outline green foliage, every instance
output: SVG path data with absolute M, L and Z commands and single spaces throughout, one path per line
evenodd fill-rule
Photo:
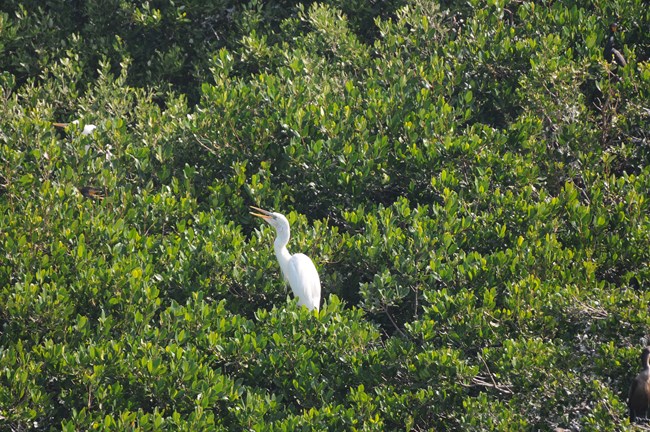
M 0 403 L 0 429 L 5 430 L 496 430 L 543 430 L 559 426 L 579 430 L 617 430 L 627 425 L 625 401 L 629 379 L 636 373 L 640 346 L 647 343 L 650 262 L 649 39 L 650 12 L 642 0 L 603 3 L 473 0 L 467 2 L 397 1 L 251 2 L 215 1 L 137 2 L 7 1 L 0 6 Z M 249 204 L 284 212 L 293 227 L 289 251 L 309 254 L 319 270 L 324 290 L 320 312 L 298 307 L 284 283 L 273 250 L 273 230 L 247 214 Z M 605 62 L 602 52 L 609 21 L 618 20 L 617 46 L 629 63 L 624 68 Z M 91 135 L 81 134 L 86 123 L 98 126 Z M 99 192 L 90 198 L 81 193 L 90 185 Z M 70 122 L 63 130 L 52 122 Z

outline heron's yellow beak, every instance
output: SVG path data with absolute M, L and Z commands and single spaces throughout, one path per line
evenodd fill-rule
M 251 206 L 250 206 L 252 209 L 257 210 L 257 211 L 262 213 L 263 214 L 252 212 L 250 212 L 250 214 L 264 219 L 269 219 L 272 217 L 272 213 L 257 207 Z
M 55 123 L 57 122 L 51 124 L 54 125 L 52 126 L 64 128 L 68 126 L 70 124 L 66 123 Z

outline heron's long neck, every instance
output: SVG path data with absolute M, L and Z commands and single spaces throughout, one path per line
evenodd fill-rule
M 286 232 L 278 233 L 278 234 L 274 242 L 274 250 L 279 263 L 283 271 L 285 271 L 286 266 L 288 263 L 291 256 L 286 246 L 288 243 L 290 236 L 290 232 L 287 230 Z

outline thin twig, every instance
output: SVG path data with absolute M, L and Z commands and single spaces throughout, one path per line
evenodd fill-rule
M 478 357 L 482 362 L 486 368 L 486 369 L 491 380 L 494 386 L 497 387 L 497 384 L 495 380 L 493 375 L 490 370 L 489 367 L 480 353 L 479 352 Z
M 419 301 L 418 303 L 419 286 L 416 285 L 415 290 L 415 298 L 414 317 L 416 321 L 418 318 L 418 311 Z
M 401 335 L 406 339 L 409 339 L 407 335 L 402 331 L 394 320 L 391 315 L 388 311 L 388 308 L 385 304 L 384 306 L 384 311 L 395 328 L 399 333 Z
M 200 145 L 205 149 L 214 155 L 217 156 L 217 152 L 212 148 L 209 147 L 203 143 L 195 133 L 192 133 L 193 136 L 199 145 Z
M 482 387 L 493 388 L 498 391 L 502 393 L 510 395 L 514 394 L 514 393 L 509 385 L 499 384 L 496 381 L 486 362 L 480 354 L 478 354 L 478 357 L 484 365 L 487 371 L 489 378 L 491 382 L 486 381 L 485 378 L 477 375 L 472 380 L 472 385 L 477 385 Z

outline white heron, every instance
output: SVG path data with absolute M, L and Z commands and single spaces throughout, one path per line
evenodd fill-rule
M 274 251 L 285 279 L 289 284 L 293 293 L 299 300 L 298 304 L 306 306 L 310 310 L 314 309 L 319 310 L 321 291 L 320 279 L 316 268 L 311 259 L 307 256 L 301 253 L 291 255 L 288 251 L 286 246 L 290 238 L 290 226 L 288 221 L 285 216 L 279 213 L 270 212 L 256 207 L 250 207 L 260 213 L 251 212 L 252 215 L 259 217 L 263 219 L 276 230 L 276 237 L 274 243 Z
M 93 132 L 97 127 L 96 125 L 90 124 L 85 124 L 81 133 L 83 135 L 91 135 Z M 53 126 L 63 128 L 67 128 L 69 125 L 69 123 L 52 123 Z M 79 120 L 75 120 L 71 123 L 78 125 L 79 124 Z

